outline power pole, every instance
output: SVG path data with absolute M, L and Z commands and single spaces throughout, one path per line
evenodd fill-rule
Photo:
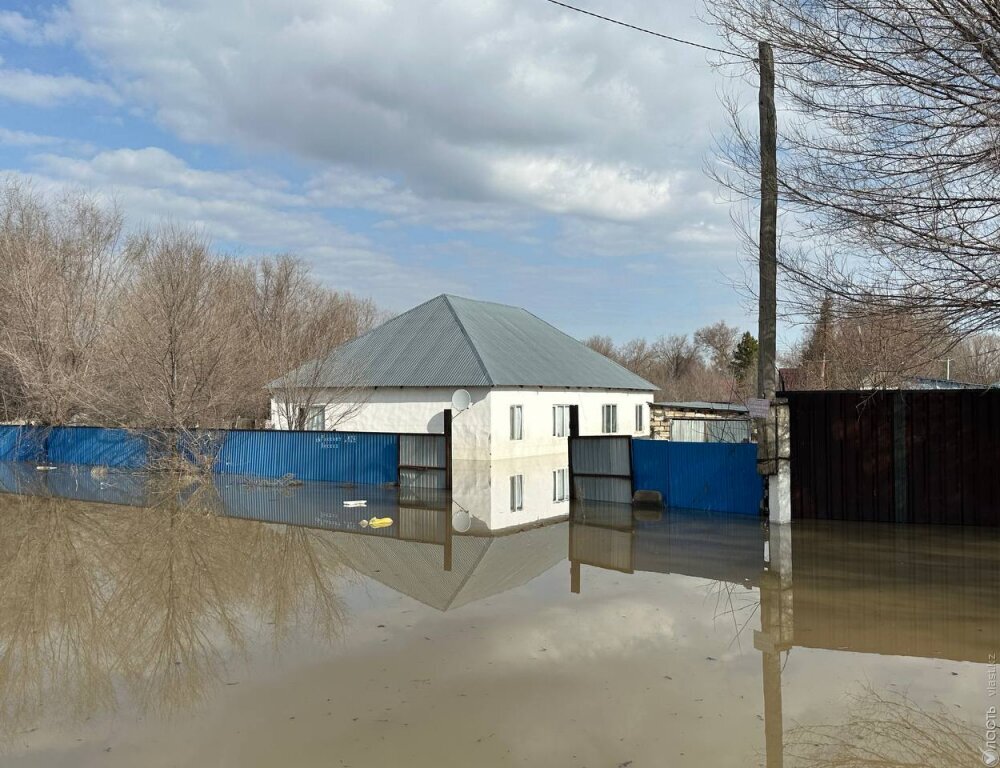
M 777 212 L 777 132 L 774 96 L 774 62 L 771 44 L 760 41 L 758 58 L 760 72 L 759 95 L 759 114 L 761 185 L 759 236 L 759 282 L 758 331 L 759 347 L 757 397 L 773 400 L 777 386 L 776 349 L 776 286 L 777 270 L 776 247 Z

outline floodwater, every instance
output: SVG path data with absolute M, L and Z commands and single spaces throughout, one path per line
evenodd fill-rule
M 3 766 L 241 766 L 555 766 L 629 768 L 676 766 L 979 766 L 988 761 L 988 708 L 995 705 L 1000 538 L 994 530 L 801 523 L 767 532 L 759 520 L 686 511 L 653 512 L 612 505 L 546 506 L 547 520 L 496 509 L 489 515 L 388 489 L 262 488 L 227 482 L 175 484 L 126 474 L 97 479 L 64 469 L 36 478 L 31 469 L 0 468 L 0 485 L 23 493 L 0 495 L 0 760 Z M 392 516 L 393 526 L 375 530 L 357 524 L 365 515 Z M 344 508 L 343 500 L 370 498 L 368 508 Z

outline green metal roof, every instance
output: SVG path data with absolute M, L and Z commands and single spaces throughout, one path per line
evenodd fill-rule
M 443 294 L 393 318 L 369 332 L 337 348 L 326 360 L 311 362 L 269 386 L 344 387 L 462 387 L 527 386 L 655 391 L 657 387 L 521 308 Z

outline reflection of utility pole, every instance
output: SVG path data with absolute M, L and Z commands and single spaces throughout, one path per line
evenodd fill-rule
M 754 633 L 754 647 L 762 653 L 762 680 L 764 708 L 766 763 L 767 768 L 783 768 L 783 714 L 781 680 L 781 652 L 791 648 L 793 639 L 792 549 L 791 527 L 786 525 L 772 525 L 769 530 L 768 555 L 761 581 L 760 598 L 761 631 Z

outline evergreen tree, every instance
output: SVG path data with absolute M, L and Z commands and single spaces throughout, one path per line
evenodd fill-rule
M 758 351 L 758 342 L 752 334 L 745 332 L 733 350 L 730 366 L 733 373 L 737 380 L 742 382 L 756 367 Z

